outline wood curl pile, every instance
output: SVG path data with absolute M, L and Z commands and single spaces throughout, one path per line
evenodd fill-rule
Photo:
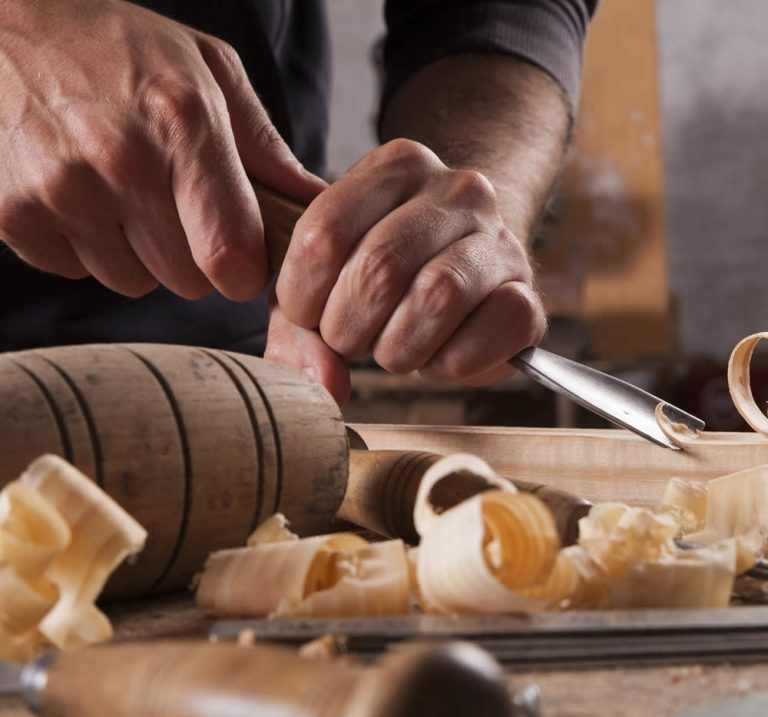
M 517 492 L 512 483 L 497 478 L 501 486 L 470 497 L 441 514 L 431 514 L 426 499 L 433 486 L 425 479 L 420 488 L 415 520 L 421 539 L 418 547 L 408 548 L 398 539 L 373 544 L 348 533 L 301 539 L 273 531 L 274 523 L 286 524 L 282 515 L 274 516 L 259 530 L 277 537 L 279 542 L 252 541 L 251 546 L 212 554 L 199 580 L 197 604 L 222 616 L 317 617 L 379 616 L 408 613 L 415 605 L 423 611 L 443 614 L 532 612 L 560 608 L 721 607 L 729 604 L 735 575 L 754 561 L 756 553 L 727 526 L 705 537 L 707 544 L 694 550 L 678 549 L 673 538 L 683 533 L 683 522 L 677 519 L 668 502 L 661 513 L 618 503 L 597 504 L 581 522 L 579 544 L 561 548 L 554 520 L 547 506 L 534 495 Z M 481 460 L 476 457 L 457 454 L 449 458 L 462 465 Z M 723 526 L 716 510 L 713 525 Z
M 61 458 L 46 454 L 35 460 L 18 480 L 7 485 L 0 493 L 0 659 L 25 660 L 38 653 L 43 646 L 50 645 L 69 650 L 109 639 L 113 633 L 109 620 L 94 604 L 111 572 L 126 557 L 142 550 L 147 532 L 87 477 Z
M 469 497 L 441 514 L 431 510 L 429 495 L 436 485 L 427 473 L 419 489 L 413 519 L 420 537 L 419 547 L 407 548 L 400 540 L 369 544 L 351 535 L 313 538 L 285 542 L 284 517 L 275 515 L 260 531 L 275 535 L 280 544 L 256 540 L 249 547 L 213 554 L 200 578 L 197 603 L 224 616 L 346 616 L 399 614 L 417 608 L 434 613 L 504 613 L 570 608 L 722 607 L 730 603 L 735 577 L 768 553 L 768 465 L 705 482 L 671 479 L 655 511 L 616 503 L 597 504 L 579 524 L 579 543 L 561 549 L 554 521 L 546 506 L 535 496 L 517 492 L 512 483 L 494 475 L 489 466 L 475 456 L 459 455 L 447 458 L 483 477 L 494 488 Z M 754 403 L 749 383 L 749 363 L 756 344 L 768 334 L 758 334 L 742 341 L 733 352 L 727 373 L 735 405 L 750 425 L 768 437 L 768 419 Z M 692 433 L 666 419 L 660 406 L 656 416 L 667 437 L 681 445 L 696 439 Z M 674 539 L 683 538 L 695 545 L 694 549 L 679 548 Z

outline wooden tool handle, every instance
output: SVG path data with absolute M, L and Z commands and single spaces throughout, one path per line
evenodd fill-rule
M 510 716 L 510 701 L 500 668 L 488 654 L 467 643 L 444 643 L 436 646 L 412 645 L 392 653 L 370 669 L 344 661 L 305 659 L 284 648 L 269 646 L 242 647 L 230 644 L 209 644 L 198 642 L 122 643 L 59 656 L 51 666 L 42 700 L 42 714 L 52 717 L 199 717 L 278 715 L 289 717 L 450 717 L 468 714 L 501 717 Z
M 299 372 L 249 356 L 200 348 L 138 344 L 134 345 L 96 345 L 35 350 L 0 355 L 0 488 L 15 478 L 41 453 L 51 452 L 68 459 L 104 489 L 150 532 L 148 542 L 137 563 L 121 567 L 109 585 L 109 595 L 131 596 L 186 587 L 212 550 L 242 545 L 258 523 L 278 510 L 286 514 L 299 534 L 328 531 L 345 491 L 347 468 L 347 440 L 337 405 L 322 387 Z
M 371 450 L 351 449 L 347 490 L 338 517 L 382 535 L 402 539 L 413 546 L 420 540 L 413 521 L 416 498 L 420 484 L 427 470 L 445 456 L 424 451 Z M 562 543 L 567 546 L 575 543 L 578 538 L 578 521 L 588 513 L 592 504 L 576 495 L 541 484 L 507 478 L 520 490 L 537 495 L 549 508 L 554 518 Z M 448 476 L 441 482 L 439 495 L 434 496 L 439 511 L 447 510 L 468 497 L 493 487 L 484 477 L 468 472 Z M 356 433 L 359 446 L 362 440 Z
M 279 272 L 287 251 L 295 224 L 307 207 L 257 182 L 252 182 L 259 206 L 264 227 L 265 238 L 270 268 L 273 272 Z

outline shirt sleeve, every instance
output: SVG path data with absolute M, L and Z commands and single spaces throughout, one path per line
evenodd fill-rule
M 407 77 L 428 63 L 448 55 L 470 52 L 498 53 L 516 56 L 543 69 L 560 85 L 575 108 L 578 98 L 584 41 L 589 22 L 595 11 L 598 0 L 387 0 L 385 10 L 388 31 L 384 47 L 384 103 Z

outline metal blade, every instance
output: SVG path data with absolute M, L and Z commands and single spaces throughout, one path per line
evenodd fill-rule
M 655 396 L 622 380 L 538 348 L 527 348 L 509 360 L 511 364 L 544 386 L 571 399 L 576 403 L 619 426 L 628 429 L 657 444 L 675 450 L 680 449 L 665 436 L 658 424 L 655 411 L 659 403 L 663 404 L 663 412 L 671 422 L 683 424 L 696 434 L 704 428 L 704 422 Z
M 22 673 L 25 666 L 6 662 L 0 662 L 0 697 L 5 696 L 13 696 L 21 694 L 22 690 Z
M 768 606 L 710 609 L 646 609 L 556 612 L 531 615 L 413 615 L 398 617 L 329 619 L 313 618 L 222 621 L 214 624 L 208 633 L 211 640 L 236 640 L 243 630 L 252 631 L 256 639 L 297 645 L 325 634 L 345 635 L 348 650 L 362 657 L 372 657 L 403 639 L 463 639 L 472 641 L 486 649 L 509 669 L 522 670 L 648 664 L 683 664 L 692 662 L 761 662 L 768 658 Z

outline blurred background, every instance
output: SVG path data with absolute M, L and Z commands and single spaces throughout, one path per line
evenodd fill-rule
M 728 396 L 725 372 L 729 352 L 744 335 L 768 329 L 768 97 L 765 90 L 768 73 L 768 3 L 763 0 L 602 0 L 587 42 L 581 99 L 575 137 L 552 209 L 534 245 L 541 285 L 552 321 L 547 347 L 630 380 L 702 417 L 714 430 L 739 430 L 744 427 Z M 353 398 L 344 415 L 350 421 L 572 426 L 602 425 L 595 418 L 518 377 L 490 389 L 472 390 L 430 385 L 413 376 L 390 376 L 369 365 L 355 369 Z M 384 31 L 381 0 L 329 0 L 335 71 L 329 156 L 330 175 L 338 176 L 376 144 L 373 125 L 377 109 L 376 46 Z M 759 401 L 768 397 L 768 352 L 755 355 L 752 386 Z

